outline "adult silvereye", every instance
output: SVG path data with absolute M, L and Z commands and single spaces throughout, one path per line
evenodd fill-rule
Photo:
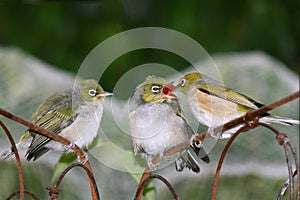
M 81 82 L 73 88 L 70 88 L 54 94 L 48 97 L 33 114 L 32 122 L 67 139 L 71 142 L 71 145 L 75 144 L 81 147 L 89 145 L 96 136 L 103 113 L 103 107 L 102 102 L 106 96 L 112 95 L 113 93 L 105 92 L 96 80 L 89 79 L 91 80 L 85 80 Z M 70 152 L 70 147 L 67 147 L 44 136 L 40 135 L 29 129 L 21 136 L 20 141 L 17 145 L 18 150 L 27 149 L 25 156 L 28 161 L 32 159 L 35 160 L 50 150 L 57 150 Z M 0 159 L 6 159 L 14 154 L 11 149 L 2 153 Z
M 228 130 L 219 135 L 219 133 L 215 134 L 212 133 L 213 128 L 221 125 L 245 114 L 249 111 L 257 109 L 264 105 L 243 94 L 237 92 L 217 81 L 198 72 L 193 72 L 181 77 L 175 89 L 179 89 L 182 92 L 187 95 L 191 110 L 196 119 L 202 124 L 210 128 L 208 131 L 214 138 L 219 138 L 221 139 L 228 138 L 239 129 L 241 125 Z M 266 113 L 259 117 L 263 117 L 258 120 L 265 123 L 276 123 L 286 125 L 299 124 L 299 121 L 297 120 L 275 116 Z M 174 87 L 170 89 L 174 90 Z
M 130 123 L 129 121 L 130 132 L 133 142 L 135 155 L 136 154 L 140 153 L 142 157 L 147 161 L 149 167 L 153 170 L 157 168 L 157 166 L 152 164 L 152 158 L 158 155 L 164 160 L 163 151 L 185 141 L 189 140 L 194 133 L 183 116 L 179 104 L 177 97 L 167 91 L 162 91 L 166 82 L 164 79 L 154 76 L 149 76 L 142 84 L 137 87 L 133 96 L 133 100 L 136 105 L 135 109 L 130 114 Z M 186 167 L 197 173 L 201 170 L 197 156 L 206 162 L 209 162 L 209 158 L 203 148 L 190 147 L 179 153 L 174 156 L 175 158 L 168 157 L 168 159 L 175 159 L 175 166 L 177 171 L 182 171 L 184 167 Z

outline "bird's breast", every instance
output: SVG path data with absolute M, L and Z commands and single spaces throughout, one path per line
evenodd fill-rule
M 103 110 L 103 108 L 101 104 L 96 104 L 92 105 L 85 105 L 80 107 L 78 111 L 78 116 L 74 122 L 68 127 L 62 131 L 61 136 L 62 136 L 71 141 L 80 147 L 86 146 L 90 144 L 93 140 L 96 137 L 102 116 Z
M 240 112 L 240 109 L 239 109 L 237 104 L 219 97 L 204 93 L 200 91 L 195 87 L 193 87 L 189 92 L 189 101 L 192 112 L 199 122 L 207 126 L 215 126 L 223 124 L 227 122 L 244 114 L 244 113 Z
M 179 143 L 184 141 L 187 137 L 185 133 L 181 129 L 184 125 L 184 121 L 179 117 L 175 113 L 170 106 L 162 104 L 155 105 L 148 105 L 140 106 L 134 111 L 130 115 L 130 133 L 132 137 L 134 144 L 143 148 L 144 151 L 148 154 L 156 155 L 163 151 L 167 148 L 174 146 Z

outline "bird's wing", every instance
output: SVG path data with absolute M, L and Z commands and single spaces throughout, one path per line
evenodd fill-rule
M 72 109 L 69 107 L 65 107 L 61 108 L 58 108 L 54 110 L 50 111 L 43 115 L 38 118 L 34 123 L 56 134 L 59 134 L 63 129 L 67 127 L 75 121 L 78 115 L 74 115 Z M 32 134 L 33 138 L 32 142 L 26 153 L 26 156 L 29 161 L 32 158 L 36 159 L 40 156 L 47 152 L 49 149 L 45 148 L 45 144 L 49 142 L 51 140 L 50 139 L 44 136 L 40 135 L 35 132 L 31 130 L 28 131 Z
M 194 83 L 199 91 L 226 100 L 252 109 L 256 109 L 265 105 L 259 103 L 251 98 L 247 96 L 237 92 L 223 85 L 223 84 L 208 77 L 204 77 Z
M 65 107 L 67 106 L 63 104 L 67 101 L 71 101 L 68 96 L 68 95 L 70 92 L 66 90 L 62 92 L 56 93 L 48 97 L 38 108 L 33 114 L 32 117 L 32 122 L 41 126 L 42 124 L 41 122 L 45 121 L 44 118 L 47 119 L 47 114 L 51 113 L 51 111 L 58 109 L 63 106 Z M 20 137 L 19 141 L 21 142 L 26 140 L 36 135 L 36 133 L 29 129 Z M 66 101 L 62 101 L 63 98 Z
M 181 109 L 178 105 L 178 110 L 176 110 L 176 115 L 181 118 L 184 122 L 184 127 L 182 127 L 186 130 L 182 130 L 188 134 L 188 138 L 191 138 L 195 133 L 190 126 L 186 120 L 182 112 L 181 113 Z M 193 149 L 193 150 L 198 157 L 205 162 L 208 163 L 210 162 L 209 156 L 208 155 L 203 147 L 199 148 L 195 146 L 189 148 Z M 192 168 L 193 164 L 192 163 L 194 162 L 192 158 L 190 157 L 187 160 L 188 167 L 191 166 Z M 190 156 L 192 155 L 188 155 Z

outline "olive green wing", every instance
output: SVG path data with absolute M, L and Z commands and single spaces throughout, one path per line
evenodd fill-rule
M 68 89 L 67 90 L 60 92 L 54 94 L 48 97 L 38 108 L 33 114 L 32 117 L 32 122 L 41 126 L 42 124 L 41 122 L 45 121 L 43 117 L 45 116 L 45 119 L 47 119 L 47 115 L 46 117 L 45 114 L 49 114 L 57 109 L 61 107 L 66 107 L 64 108 L 69 109 L 70 106 L 68 102 L 72 102 L 72 100 L 70 96 L 72 96 L 72 90 Z M 22 142 L 36 135 L 36 133 L 35 133 L 29 129 L 27 130 L 26 130 L 24 134 L 20 137 L 19 142 Z
M 232 102 L 251 109 L 256 109 L 265 105 L 259 103 L 251 98 L 247 96 L 237 92 L 223 85 L 223 84 L 208 77 L 204 77 L 194 83 L 199 91 L 225 100 L 230 101 Z
M 66 107 L 58 108 L 57 109 L 49 111 L 45 114 L 40 116 L 34 123 L 56 134 L 59 134 L 63 129 L 67 127 L 75 121 L 78 115 L 74 115 L 71 106 Z M 42 155 L 51 149 L 45 147 L 45 143 L 46 145 L 50 140 L 50 139 L 35 132 L 31 130 L 27 130 L 29 131 L 33 138 L 32 142 L 28 149 L 26 153 L 27 160 L 31 160 L 31 159 L 35 160 Z

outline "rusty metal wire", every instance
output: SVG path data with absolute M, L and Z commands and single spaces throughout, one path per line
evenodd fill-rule
M 141 177 L 139 182 L 137 191 L 135 196 L 135 200 L 139 200 L 142 199 L 143 192 L 144 188 L 144 186 L 142 185 L 145 181 L 146 180 L 150 177 L 152 172 L 150 168 L 148 167 L 147 167 Z
M 216 200 L 217 186 L 221 168 L 222 164 L 227 153 L 229 148 L 238 135 L 249 128 L 254 128 L 258 126 L 264 126 L 272 131 L 276 134 L 276 138 L 280 145 L 282 145 L 284 149 L 287 162 L 288 170 L 289 174 L 290 196 L 290 200 L 294 200 L 294 188 L 293 179 L 292 166 L 288 152 L 287 146 L 289 147 L 293 155 L 295 164 L 297 169 L 297 187 L 298 189 L 296 198 L 299 199 L 299 194 L 300 190 L 299 189 L 300 185 L 299 178 L 299 163 L 296 151 L 292 143 L 288 138 L 286 134 L 281 133 L 270 125 L 264 123 L 258 122 L 258 116 L 272 109 L 282 105 L 295 99 L 299 97 L 299 91 L 293 94 L 261 108 L 251 112 L 249 112 L 245 115 L 232 121 L 225 124 L 224 127 L 216 127 L 216 134 L 221 130 L 222 131 L 228 130 L 226 129 L 233 127 L 239 122 L 242 120 L 244 122 L 244 126 L 239 129 L 230 139 L 227 143 L 221 155 L 215 175 L 213 188 L 212 193 L 212 200 Z M 253 118 L 253 122 L 247 122 Z
M 25 189 L 23 193 L 28 195 L 29 196 L 33 199 L 35 200 L 39 200 L 39 198 L 35 196 L 32 192 L 26 190 Z M 21 193 L 20 190 L 16 191 L 10 194 L 6 199 L 6 200 L 10 200 L 11 199 L 18 194 L 22 194 Z
M 222 164 L 231 145 L 236 138 L 240 133 L 258 126 L 263 126 L 269 129 L 275 133 L 278 143 L 284 148 L 289 174 L 289 179 L 282 187 L 277 199 L 281 199 L 287 189 L 290 185 L 290 199 L 294 200 L 294 183 L 293 178 L 297 176 L 297 190 L 296 199 L 299 199 L 300 193 L 299 162 L 297 153 L 293 144 L 285 134 L 280 132 L 268 124 L 260 123 L 258 120 L 260 115 L 271 110 L 289 102 L 295 99 L 299 98 L 299 91 L 298 91 L 286 97 L 253 111 L 249 112 L 245 115 L 229 122 L 221 126 L 215 128 L 213 132 L 218 133 L 222 132 L 240 124 L 244 125 L 230 138 L 223 151 L 216 170 L 212 194 L 212 200 L 216 199 L 218 179 L 220 175 Z M 77 166 L 81 167 L 86 170 L 89 180 L 93 200 L 100 199 L 99 194 L 90 163 L 87 161 L 84 165 L 77 163 L 72 164 L 66 168 L 64 172 L 62 173 L 54 187 L 48 187 L 50 198 L 55 200 L 58 196 L 59 192 L 58 186 L 67 172 L 74 167 Z M 70 141 L 30 122 L 8 112 L 0 108 L 0 114 L 17 122 L 26 126 L 40 134 L 61 143 L 65 145 L 69 145 Z M 5 131 L 12 145 L 12 148 L 15 153 L 18 167 L 20 186 L 20 190 L 12 193 L 8 198 L 9 199 L 18 194 L 20 194 L 20 199 L 24 199 L 24 194 L 28 194 L 32 196 L 33 199 L 39 199 L 31 193 L 24 190 L 22 171 L 20 160 L 16 147 L 11 135 L 5 125 L 0 120 L 0 124 Z M 159 175 L 151 175 L 151 170 L 147 167 L 140 180 L 136 194 L 135 200 L 140 200 L 142 197 L 145 184 L 152 178 L 157 178 L 165 183 L 173 195 L 174 199 L 179 199 L 174 189 L 166 179 Z M 183 150 L 191 144 L 188 140 L 165 151 L 163 156 L 169 156 Z M 74 145 L 72 148 L 82 161 L 85 161 L 85 154 L 78 146 Z M 210 137 L 208 133 L 204 132 L 205 133 L 198 134 L 193 141 L 193 143 L 198 143 L 202 141 L 206 138 Z M 156 156 L 152 161 L 154 165 L 160 162 L 160 156 Z M 296 168 L 294 175 L 292 169 L 293 165 L 292 162 L 293 162 Z M 290 151 L 292 155 L 292 160 L 291 159 L 289 153 Z
M 179 198 L 176 192 L 170 183 L 163 177 L 157 174 L 153 174 L 155 175 L 151 175 L 144 179 L 139 186 L 135 196 L 134 200 L 141 200 L 142 195 L 143 191 L 144 188 L 147 182 L 152 179 L 158 179 L 162 181 L 168 188 L 172 194 L 174 199 L 177 200 L 179 200 Z
M 282 200 L 285 193 L 289 185 L 290 178 L 288 178 L 285 182 L 281 188 L 281 189 L 277 197 L 277 200 Z M 293 178 L 297 175 L 298 171 L 299 170 L 295 170 L 293 174 Z
M 293 176 L 294 178 L 292 167 L 293 167 L 291 161 L 288 150 L 289 151 L 290 150 L 293 156 L 294 162 L 296 169 L 295 171 L 297 176 L 297 194 L 296 199 L 299 199 L 300 189 L 299 168 L 299 162 L 297 154 L 294 146 L 292 142 L 287 136 L 285 133 L 281 133 L 276 129 L 268 124 L 262 123 L 259 122 L 258 125 L 263 126 L 271 130 L 276 134 L 276 138 L 278 142 L 281 146 L 283 146 L 286 158 L 288 169 L 289 175 L 290 195 L 290 199 L 293 200 L 294 198 L 294 187 Z
M 14 152 L 16 160 L 17 165 L 18 173 L 20 188 L 19 192 L 20 194 L 20 200 L 23 200 L 24 198 L 24 183 L 22 169 L 19 155 L 14 141 L 8 129 L 2 121 L 0 119 L 0 126 L 2 127 L 6 134 L 10 142 L 12 147 L 11 147 L 13 152 Z
M 226 144 L 226 145 L 223 150 L 219 160 L 217 168 L 215 174 L 213 186 L 212 193 L 212 200 L 216 200 L 217 192 L 218 181 L 219 179 L 221 168 L 226 155 L 230 147 L 233 142 L 237 137 L 238 135 L 247 129 L 252 126 L 246 125 L 242 127 L 236 132 L 232 136 Z
M 71 144 L 72 143 L 68 140 L 56 134 L 52 133 L 52 132 L 37 125 L 32 123 L 32 122 L 26 120 L 11 113 L 0 108 L 0 114 L 23 125 L 28 127 L 33 130 L 42 135 L 58 142 L 62 144 L 67 146 Z M 73 151 L 77 154 L 81 161 L 84 162 L 85 167 L 87 167 L 90 171 L 93 174 L 92 169 L 90 164 L 86 157 L 85 153 L 76 144 L 71 147 Z M 93 200 L 98 200 L 100 199 L 98 191 L 97 186 L 94 186 L 93 180 L 89 178 L 89 181 Z M 15 151 L 17 151 L 16 148 Z
M 90 179 L 91 179 L 93 183 L 93 187 L 95 187 L 98 198 L 100 199 L 98 190 L 96 186 L 96 182 L 94 178 L 93 174 L 87 167 L 80 163 L 74 163 L 70 165 L 61 173 L 61 174 L 57 181 L 54 185 L 53 187 L 47 187 L 47 190 L 49 190 L 49 195 L 51 198 L 49 199 L 53 200 L 57 199 L 60 191 L 58 188 L 61 182 L 65 176 L 69 171 L 75 167 L 79 167 L 83 168 L 86 172 L 89 178 Z
M 217 186 L 218 180 L 220 173 L 221 167 L 224 160 L 226 154 L 230 146 L 238 135 L 242 132 L 260 125 L 264 126 L 264 124 L 258 122 L 259 116 L 273 109 L 283 105 L 296 99 L 299 98 L 299 91 L 296 92 L 270 104 L 264 106 L 256 110 L 248 112 L 244 115 L 229 122 L 215 128 L 213 130 L 214 133 L 218 133 L 223 132 L 240 124 L 244 124 L 229 140 L 223 151 L 219 161 L 214 180 L 214 184 L 212 194 L 212 200 L 216 200 Z M 167 157 L 180 151 L 186 148 L 190 145 L 189 140 L 179 144 L 165 151 L 163 155 Z M 194 144 L 199 143 L 205 139 L 210 137 L 210 133 L 204 132 L 199 134 L 194 138 L 193 142 Z M 299 162 L 297 158 L 297 154 L 294 150 L 293 144 L 289 141 L 287 144 L 291 147 L 296 165 L 299 173 L 299 167 Z M 142 176 L 138 186 L 140 187 L 141 183 L 146 178 L 150 175 L 148 167 Z M 161 160 L 160 156 L 153 157 L 152 163 L 155 165 Z M 297 186 L 298 190 L 297 195 L 297 199 L 299 199 L 299 195 L 300 189 L 299 174 L 298 175 L 298 179 Z M 289 162 L 288 163 L 290 185 L 292 181 Z M 269 126 L 270 129 L 274 132 L 274 127 Z M 292 189 L 290 189 L 290 194 L 291 193 Z M 289 199 L 293 200 L 292 197 Z
M 278 142 L 284 149 L 287 162 L 288 169 L 289 175 L 289 179 L 288 185 L 290 185 L 290 200 L 294 200 L 294 186 L 292 169 L 292 165 L 289 154 L 288 153 L 288 147 L 289 147 L 294 157 L 294 162 L 296 166 L 296 168 L 299 169 L 299 163 L 298 161 L 296 152 L 294 147 L 292 143 L 288 138 L 286 134 L 282 133 L 281 133 L 273 127 L 269 125 L 264 123 L 258 122 L 258 118 L 254 118 L 252 123 L 247 122 L 249 121 L 245 121 L 245 125 L 238 130 L 229 140 L 223 150 L 219 160 L 214 179 L 214 182 L 212 192 L 212 200 L 216 200 L 217 196 L 217 187 L 221 169 L 223 162 L 228 151 L 233 142 L 237 137 L 238 135 L 249 128 L 253 129 L 254 128 L 258 126 L 263 126 L 269 129 L 275 133 L 276 134 L 276 138 Z M 296 198 L 299 199 L 299 174 L 297 169 L 298 191 L 297 196 Z

